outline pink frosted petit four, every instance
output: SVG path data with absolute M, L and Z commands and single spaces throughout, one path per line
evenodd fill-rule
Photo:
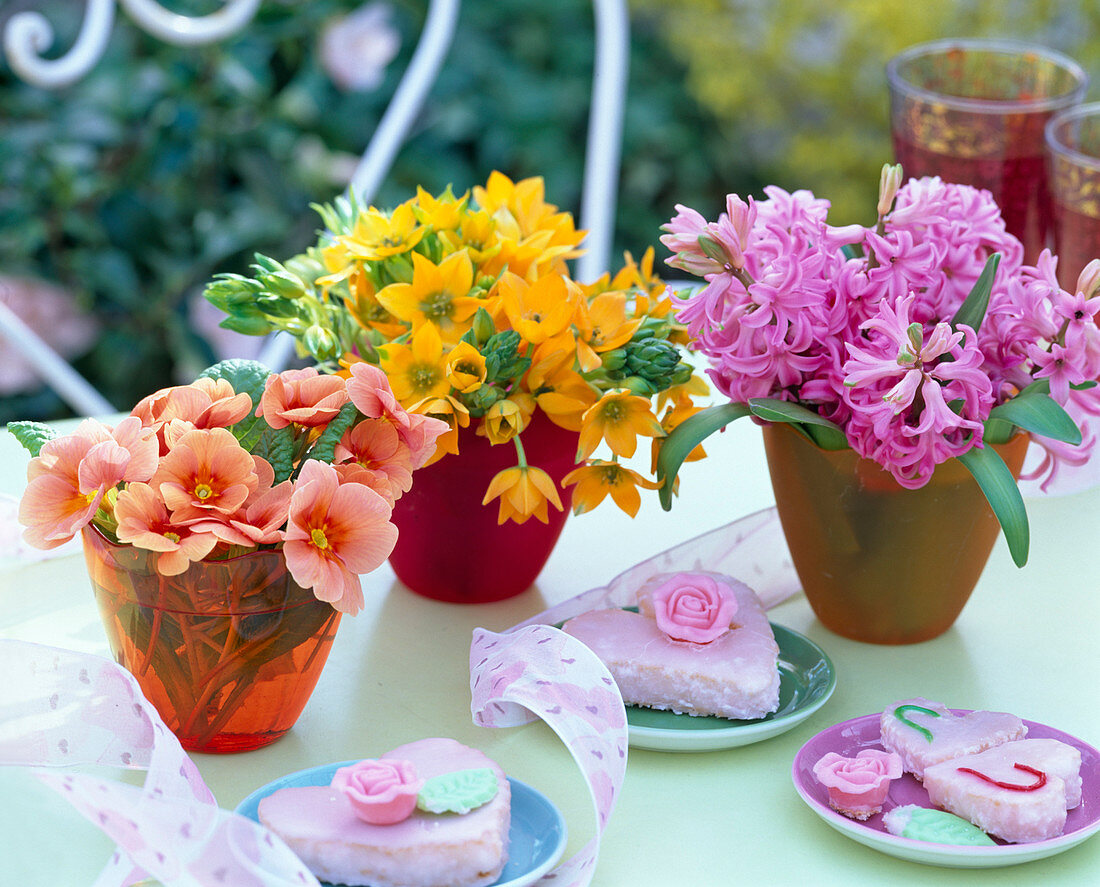
M 1019 843 L 1044 840 L 1063 834 L 1068 810 L 1081 802 L 1080 755 L 1077 749 L 1053 739 L 1034 739 L 1008 742 L 976 754 L 958 757 L 928 767 L 924 774 L 924 786 L 932 803 L 968 820 L 983 830 L 1008 842 Z
M 816 762 L 813 769 L 815 777 L 827 789 L 830 806 L 843 815 L 862 821 L 881 811 L 892 781 L 903 774 L 901 758 L 897 754 L 874 749 L 864 749 L 854 757 L 846 757 L 833 752 L 828 753 Z
M 921 779 L 926 768 L 942 761 L 977 752 L 1026 736 L 1027 728 L 1017 716 L 1002 712 L 976 711 L 963 715 L 954 714 L 942 704 L 917 697 L 896 702 L 886 707 L 881 716 L 880 729 L 882 747 L 901 755 L 905 771 Z
M 764 610 L 754 592 L 744 584 L 725 575 L 698 571 L 654 576 L 638 591 L 638 613 L 617 609 L 592 610 L 567 621 L 562 629 L 582 641 L 607 665 L 626 703 L 696 716 L 715 715 L 732 719 L 758 719 L 779 708 L 778 646 Z
M 456 887 L 483 887 L 498 880 L 507 858 L 507 844 L 510 825 L 510 785 L 501 768 L 482 753 L 450 739 L 433 738 L 406 744 L 359 768 L 352 767 L 328 786 L 307 786 L 283 788 L 260 800 L 259 820 L 284 840 L 317 878 L 335 884 L 381 887 L 433 887 L 444 883 Z M 372 823 L 376 807 L 395 807 L 383 815 L 391 824 Z M 411 792 L 418 782 L 420 795 Z M 415 809 L 408 809 L 411 795 Z

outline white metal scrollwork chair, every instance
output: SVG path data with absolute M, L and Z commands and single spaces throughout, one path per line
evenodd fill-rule
M 69 52 L 56 60 L 41 58 L 53 42 L 53 31 L 47 20 L 37 12 L 22 12 L 11 17 L 3 35 L 4 52 L 13 71 L 29 83 L 46 88 L 59 88 L 77 81 L 101 59 L 113 24 L 116 1 L 144 31 L 169 43 L 184 46 L 204 44 L 223 39 L 247 25 L 259 7 L 260 0 L 228 0 L 221 11 L 194 18 L 168 12 L 153 0 L 87 0 L 87 11 L 76 42 Z M 580 214 L 580 225 L 588 231 L 584 254 L 577 261 L 576 276 L 583 281 L 593 280 L 608 269 L 613 235 L 629 52 L 629 18 L 626 0 L 593 0 L 595 23 L 595 57 Z M 363 205 L 370 203 L 388 173 L 434 81 L 453 40 L 461 0 L 430 0 L 423 32 L 406 71 L 350 181 L 349 189 Z M 79 415 L 104 415 L 116 409 L 0 300 L 0 337 L 16 348 L 41 376 Z M 293 340 L 284 335 L 270 337 L 259 359 L 273 368 L 282 368 L 291 355 Z

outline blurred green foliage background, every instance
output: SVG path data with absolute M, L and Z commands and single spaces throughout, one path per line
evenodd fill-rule
M 322 64 L 317 41 L 328 23 L 362 5 L 362 0 L 266 0 L 245 32 L 220 45 L 182 50 L 150 38 L 119 13 L 104 60 L 81 82 L 53 93 L 21 83 L 0 63 L 0 273 L 57 281 L 101 324 L 96 344 L 73 363 L 121 410 L 157 387 L 187 380 L 216 357 L 210 343 L 197 329 L 189 310 L 206 280 L 219 271 L 245 273 L 254 252 L 287 258 L 315 239 L 319 220 L 308 205 L 339 194 L 382 114 L 419 36 L 427 3 L 393 0 L 383 3 L 386 22 L 401 36 L 396 59 L 379 69 L 380 84 L 366 91 L 342 90 Z M 1090 0 L 926 0 L 918 5 L 905 0 L 632 0 L 632 49 L 615 248 L 641 254 L 680 202 L 715 217 L 729 192 L 758 194 L 769 181 L 791 189 L 805 186 L 833 200 L 838 223 L 873 213 L 878 168 L 889 158 L 884 62 L 903 46 L 940 36 L 995 35 L 1036 41 L 1071 54 L 1095 74 L 1100 70 L 1100 44 L 1088 39 L 1100 23 L 1100 6 Z M 453 48 L 420 118 L 376 202 L 388 207 L 410 196 L 418 184 L 436 193 L 452 182 L 458 191 L 482 182 L 494 168 L 516 177 L 543 175 L 549 201 L 578 212 L 592 70 L 593 28 L 591 0 L 465 0 Z M 0 4 L 0 26 L 20 8 L 40 9 L 59 32 L 54 56 L 72 46 L 85 6 L 76 0 L 25 0 Z M 0 420 L 58 417 L 66 409 L 49 390 L 32 389 L 0 398 Z M 165 7 L 198 15 L 221 8 L 218 0 L 179 0 Z

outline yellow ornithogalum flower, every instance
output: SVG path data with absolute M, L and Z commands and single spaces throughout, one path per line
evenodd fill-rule
M 403 404 L 415 404 L 427 398 L 447 395 L 450 390 L 447 362 L 444 357 L 442 340 L 437 329 L 432 324 L 423 324 L 413 335 L 409 344 L 391 343 L 379 346 L 380 366 L 389 378 L 394 395 Z
M 657 489 L 659 484 L 648 480 L 638 473 L 615 462 L 596 460 L 590 464 L 579 467 L 568 474 L 563 480 L 563 486 L 575 485 L 572 496 L 574 514 L 578 515 L 591 510 L 600 504 L 607 495 L 611 496 L 616 505 L 631 517 L 636 515 L 641 503 L 639 488 Z
M 476 186 L 473 190 L 475 202 L 491 215 L 496 225 L 496 234 L 502 250 L 484 269 L 489 274 L 497 273 L 505 268 L 529 279 L 535 279 L 559 267 L 564 271 L 564 261 L 579 254 L 576 248 L 586 232 L 576 230 L 571 214 L 558 211 L 557 206 L 544 202 L 544 180 L 539 176 L 513 183 L 506 175 L 493 171 L 484 188 Z
M 553 481 L 545 471 L 533 466 L 522 465 L 503 470 L 494 476 L 481 504 L 486 505 L 494 499 L 499 497 L 498 525 L 511 519 L 521 524 L 533 515 L 543 523 L 548 523 L 548 502 L 560 512 L 563 508 L 559 495 Z
M 413 210 L 412 200 L 398 206 L 390 216 L 372 207 L 359 213 L 350 234 L 337 236 L 336 241 L 346 249 L 351 258 L 363 261 L 376 261 L 407 252 L 417 245 L 429 229 L 420 225 Z
M 413 405 L 409 410 L 446 422 L 449 429 L 437 438 L 435 452 L 424 464 L 429 465 L 437 461 L 445 455 L 459 453 L 458 433 L 460 428 L 468 427 L 470 420 L 469 412 L 465 405 L 449 394 L 445 394 L 441 396 L 429 397 Z
M 579 300 L 576 321 L 581 334 L 578 343 L 578 359 L 583 370 L 587 371 L 600 365 L 598 353 L 613 350 L 627 343 L 642 324 L 642 319 L 627 319 L 627 297 L 625 292 L 603 292 L 588 301 Z
M 638 434 L 650 437 L 665 437 L 666 433 L 652 412 L 650 401 L 646 398 L 631 394 L 627 389 L 615 389 L 607 392 L 583 415 L 577 457 L 578 462 L 587 459 L 603 439 L 616 455 L 629 458 L 635 453 Z
M 344 306 L 350 315 L 365 329 L 374 329 L 388 338 L 395 338 L 406 332 L 406 328 L 377 301 L 374 287 L 362 266 L 357 263 L 349 267 L 351 272 L 346 275 L 349 296 L 344 299 Z
M 550 275 L 529 283 L 511 272 L 504 272 L 495 289 L 500 296 L 505 313 L 512 327 L 527 342 L 537 345 L 565 330 L 570 323 L 580 292 L 575 283 L 560 275 Z
M 491 215 L 483 210 L 467 210 L 463 215 L 457 231 L 447 230 L 439 232 L 440 239 L 445 245 L 446 252 L 454 252 L 465 248 L 479 273 L 495 274 L 499 269 L 489 272 L 485 270 L 487 265 L 501 252 L 501 247 L 496 231 L 496 224 Z
M 559 426 L 574 431 L 581 430 L 583 414 L 598 400 L 598 392 L 573 369 L 573 353 L 556 352 L 544 358 L 539 356 L 540 347 L 536 352 L 535 360 L 526 378 L 526 385 L 534 395 L 538 406 Z
M 478 430 L 486 436 L 492 444 L 506 443 L 520 433 L 529 424 L 534 407 L 534 400 L 530 395 L 520 394 L 496 402 L 488 409 Z
M 635 317 L 665 317 L 672 311 L 672 303 L 667 294 L 669 288 L 660 278 L 653 273 L 655 254 L 653 247 L 647 247 L 640 263 L 636 263 L 630 251 L 624 253 L 624 267 L 618 271 L 608 288 L 615 290 L 635 289 Z
M 451 351 L 447 358 L 448 374 L 448 380 L 451 386 L 459 392 L 464 394 L 474 392 L 485 382 L 487 371 L 485 358 L 479 351 L 466 341 L 460 341 Z
M 437 233 L 459 229 L 467 210 L 469 190 L 460 197 L 455 197 L 449 187 L 439 197 L 435 197 L 418 185 L 416 199 L 412 209 L 419 222 Z
M 460 338 L 481 302 L 469 295 L 473 282 L 473 267 L 467 252 L 461 251 L 447 257 L 438 265 L 419 253 L 412 253 L 413 267 L 412 283 L 394 283 L 378 291 L 376 298 L 391 314 L 410 324 L 415 329 L 427 323 L 437 327 L 443 340 L 453 342 Z

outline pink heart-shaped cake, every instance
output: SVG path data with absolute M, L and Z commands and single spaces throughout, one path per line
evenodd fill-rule
M 1026 736 L 1027 728 L 1019 717 L 1005 712 L 975 711 L 958 716 L 940 703 L 918 697 L 891 704 L 882 712 L 880 725 L 881 743 L 886 750 L 895 752 L 902 758 L 904 769 L 919 779 L 923 778 L 925 769 L 942 761 L 978 752 Z
M 779 698 L 778 646 L 764 610 L 753 590 L 741 582 L 719 574 L 699 572 L 657 575 L 638 591 L 639 613 L 618 609 L 593 610 L 568 620 L 561 628 L 584 643 L 608 666 L 625 703 L 697 716 L 715 715 L 732 719 L 758 719 L 777 709 Z
M 932 803 L 968 820 L 986 832 L 1007 841 L 1017 843 L 1045 840 L 1063 834 L 1068 810 L 1081 802 L 1080 751 L 1055 739 L 1024 739 L 1001 744 L 976 754 L 961 756 L 927 767 L 924 772 L 924 786 Z
M 334 785 L 290 787 L 276 791 L 259 802 L 259 820 L 284 840 L 318 878 L 332 883 L 378 887 L 429 887 L 446 884 L 456 887 L 483 887 L 497 881 L 505 863 L 510 822 L 510 785 L 501 767 L 480 752 L 447 738 L 430 738 L 400 746 L 368 764 L 396 764 L 391 771 L 414 773 L 419 783 L 452 774 L 491 771 L 497 781 L 491 799 L 465 812 L 429 812 L 422 809 L 423 795 L 407 818 L 392 824 L 371 824 L 356 811 L 357 794 Z M 391 800 L 400 793 L 401 785 L 366 786 L 360 794 L 385 793 Z M 390 783 L 400 782 L 399 777 L 390 775 Z

